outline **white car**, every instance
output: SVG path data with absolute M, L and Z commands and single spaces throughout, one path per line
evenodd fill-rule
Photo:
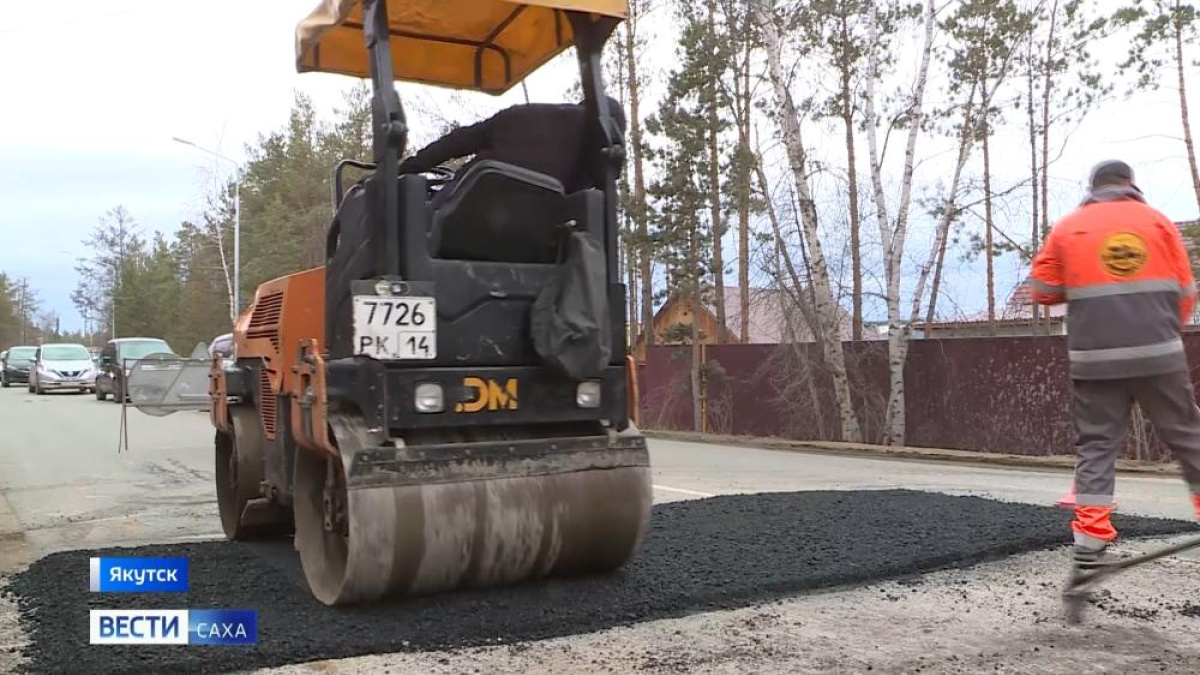
M 30 369 L 28 391 L 39 395 L 51 390 L 71 389 L 80 392 L 95 390 L 97 371 L 90 353 L 83 344 L 43 344 L 35 352 L 33 367 Z

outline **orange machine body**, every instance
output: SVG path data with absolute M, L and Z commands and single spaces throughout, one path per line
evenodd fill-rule
M 301 341 L 314 340 L 320 343 L 324 341 L 324 311 L 325 269 L 321 267 L 290 274 L 261 284 L 250 307 L 238 319 L 234 329 L 235 356 L 239 361 L 262 359 L 257 382 L 251 384 L 258 389 L 258 407 L 266 440 L 274 440 L 276 432 L 278 394 L 291 392 L 295 372 L 292 368 L 299 362 Z M 213 384 L 213 392 L 225 391 L 219 374 Z M 220 429 L 224 425 L 214 415 L 214 424 Z

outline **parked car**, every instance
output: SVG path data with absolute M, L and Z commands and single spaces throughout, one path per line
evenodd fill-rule
M 100 352 L 100 368 L 96 379 L 95 390 L 96 399 L 103 401 L 111 394 L 115 400 L 119 401 L 117 392 L 127 392 L 125 380 L 137 361 L 152 354 L 161 353 L 175 354 L 167 342 L 159 338 L 131 337 L 110 340 Z
M 34 358 L 34 367 L 30 369 L 28 391 L 39 395 L 51 390 L 73 389 L 81 393 L 95 389 L 97 373 L 87 348 L 83 344 L 54 343 L 43 345 L 37 348 Z
M 17 346 L 9 349 L 5 353 L 0 374 L 0 385 L 6 388 L 15 383 L 28 383 L 30 368 L 37 350 L 37 346 Z

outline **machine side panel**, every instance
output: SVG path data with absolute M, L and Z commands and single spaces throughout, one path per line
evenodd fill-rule
M 256 397 L 267 441 L 273 441 L 278 427 L 278 394 L 288 391 L 292 374 L 291 367 L 298 353 L 299 341 L 303 339 L 324 339 L 324 268 L 315 268 L 268 281 L 258 287 L 253 304 L 239 319 L 234 331 L 236 355 L 239 362 L 261 359 L 256 381 L 251 383 L 258 391 Z

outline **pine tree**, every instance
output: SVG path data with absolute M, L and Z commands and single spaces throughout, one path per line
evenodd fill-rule
M 639 55 L 643 52 L 646 42 L 640 27 L 644 16 L 652 8 L 651 0 L 629 0 L 629 14 L 624 26 L 624 41 L 622 53 L 625 61 L 626 82 L 628 89 L 628 134 L 627 145 L 630 149 L 630 165 L 628 173 L 632 179 L 629 203 L 629 211 L 636 234 L 633 239 L 637 256 L 640 316 L 641 332 L 648 347 L 653 344 L 654 291 L 652 242 L 649 227 L 650 212 L 648 203 L 645 170 L 648 151 L 643 135 L 642 108 L 642 95 L 646 68 L 640 64 Z
M 724 75 L 729 81 L 725 98 L 729 105 L 729 114 L 737 135 L 736 145 L 729 162 L 727 182 L 737 215 L 739 318 L 739 339 L 744 343 L 749 342 L 750 317 L 752 299 L 750 295 L 750 246 L 751 236 L 750 223 L 752 215 L 761 210 L 761 205 L 754 200 L 754 177 L 758 158 L 751 142 L 754 112 L 754 98 L 752 86 L 755 76 L 752 70 L 755 52 L 762 42 L 749 5 L 739 0 L 722 0 L 724 23 L 723 33 L 719 38 L 724 46 L 722 62 L 726 64 Z
M 0 349 L 5 349 L 16 344 L 19 337 L 19 321 L 17 315 L 17 300 L 15 283 L 5 274 L 0 271 Z
M 988 310 L 988 320 L 994 330 L 996 318 L 995 278 L 994 265 L 998 251 L 994 240 L 995 230 L 990 142 L 994 126 L 1002 121 L 997 93 L 1013 71 L 1016 60 L 1021 54 L 1016 47 L 1025 43 L 1032 27 L 1032 16 L 1018 6 L 1014 0 L 964 0 L 943 25 L 954 45 L 949 64 L 953 93 L 960 94 L 966 88 L 978 89 L 980 103 L 977 113 L 980 117 L 978 126 L 983 158 L 984 235 L 982 246 L 987 268 L 986 279 Z
M 1090 50 L 1095 41 L 1107 35 L 1113 23 L 1085 0 L 1037 0 L 1029 9 L 1032 29 L 1027 33 L 1020 58 L 1026 75 L 1024 102 L 1017 105 L 1025 108 L 1030 148 L 1030 242 L 1026 249 L 1030 257 L 1048 233 L 1050 220 L 1049 185 L 1050 148 L 1057 140 L 1056 130 L 1081 119 L 1112 91 Z M 1038 306 L 1031 306 L 1031 316 L 1036 324 L 1039 319 Z
M 655 198 L 656 210 L 652 219 L 655 245 L 659 259 L 667 271 L 667 287 L 671 296 L 689 304 L 693 316 L 689 341 L 692 347 L 691 386 L 695 431 L 703 430 L 703 405 L 701 347 L 702 340 L 716 336 L 702 336 L 699 317 L 712 290 L 710 277 L 714 237 L 711 221 L 706 219 L 704 212 L 710 204 L 711 187 L 708 160 L 710 120 L 706 97 L 705 68 L 694 58 L 695 54 L 681 50 L 681 66 L 669 75 L 667 92 L 659 112 L 647 122 L 647 130 L 659 137 L 662 146 L 654 155 L 660 178 L 651 185 L 649 192 Z M 701 40 L 704 24 L 693 14 L 684 27 L 685 40 Z
M 1137 87 L 1144 89 L 1155 88 L 1161 85 L 1164 73 L 1172 73 L 1177 93 L 1184 147 L 1192 179 L 1197 204 L 1200 208 L 1200 168 L 1197 163 L 1196 150 L 1191 128 L 1186 81 L 1187 66 L 1191 64 L 1190 47 L 1197 37 L 1200 20 L 1195 5 L 1177 0 L 1135 0 L 1135 4 L 1117 12 L 1115 19 L 1119 25 L 1134 26 L 1136 30 L 1130 43 L 1128 58 L 1121 65 L 1122 69 L 1135 74 Z
M 325 232 L 332 215 L 330 172 L 336 162 L 328 152 L 322 152 L 331 145 L 322 141 L 322 128 L 310 99 L 297 93 L 286 126 L 259 138 L 257 144 L 248 148 L 248 160 L 243 170 L 241 187 L 243 264 L 241 292 L 244 298 L 263 282 L 285 274 L 321 265 L 324 261 Z

